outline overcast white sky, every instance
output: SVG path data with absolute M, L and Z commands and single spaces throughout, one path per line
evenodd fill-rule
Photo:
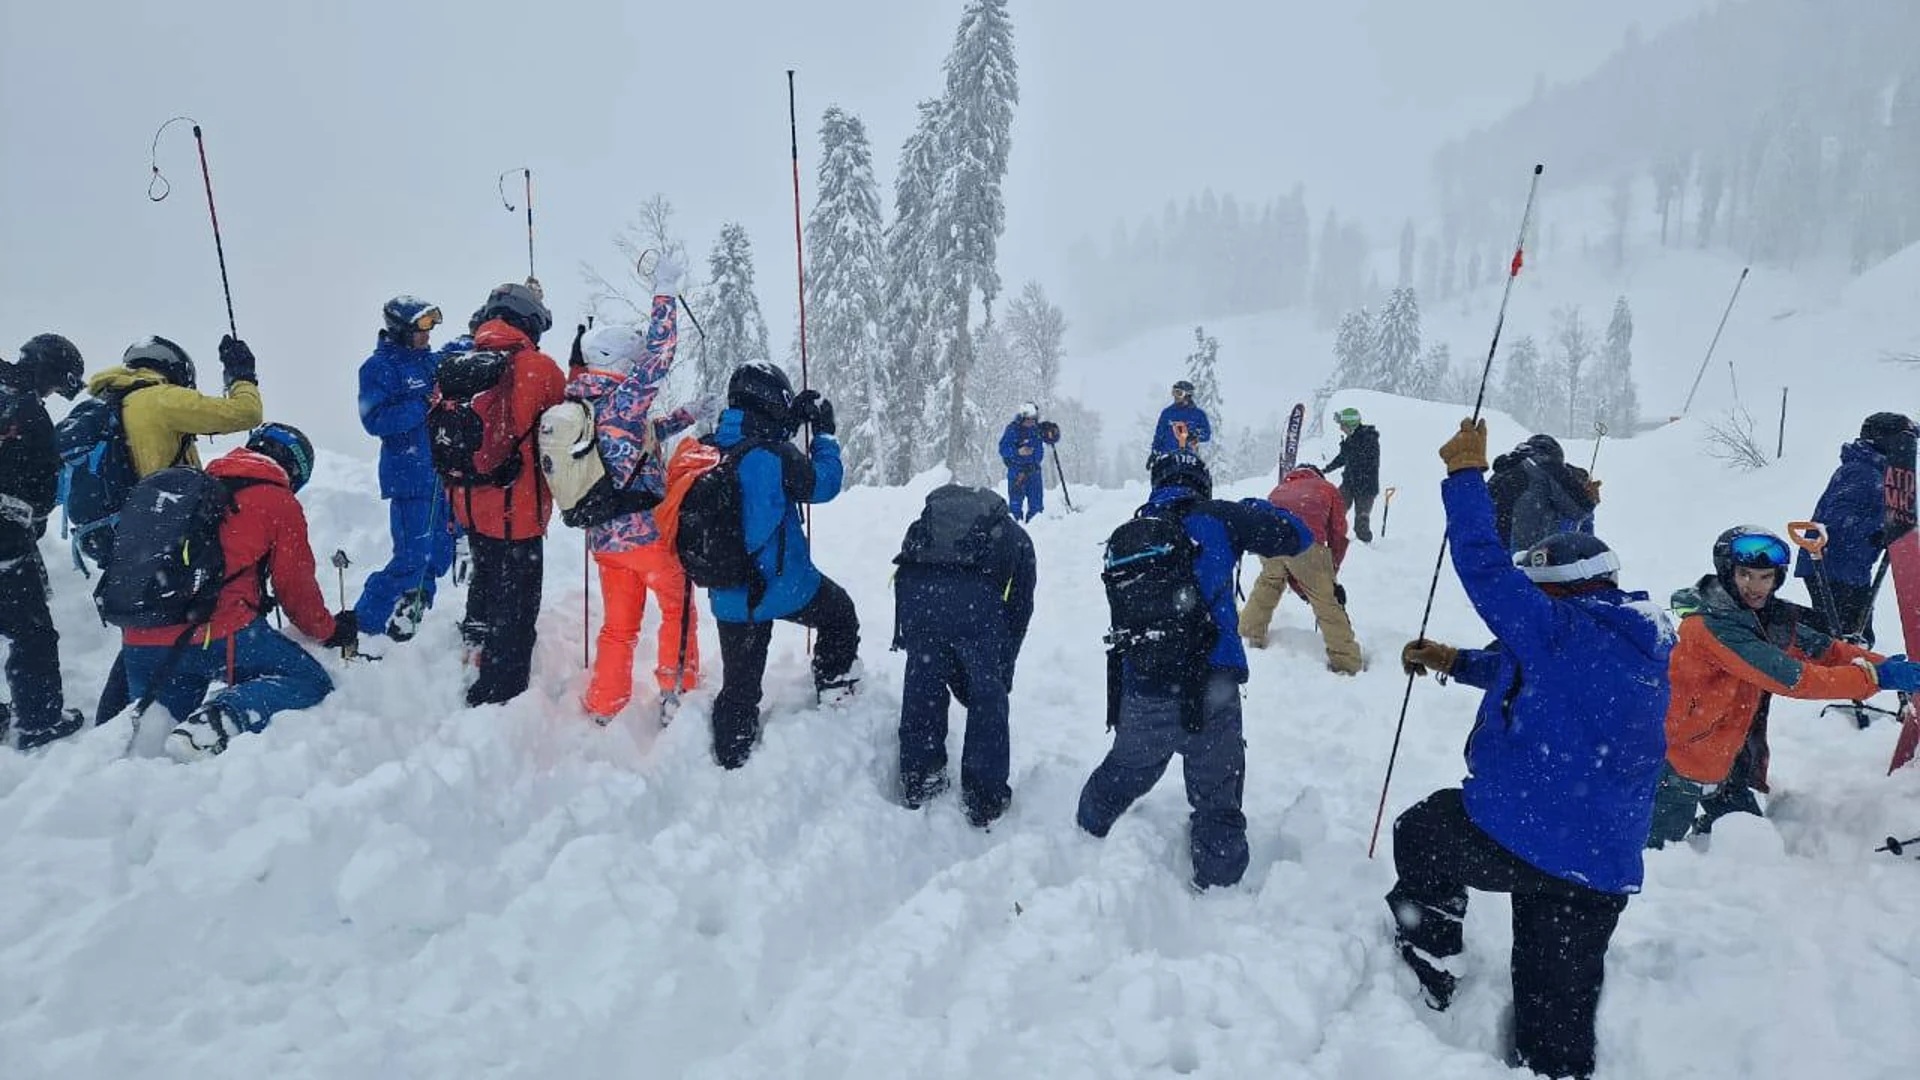
M 0 351 L 48 329 L 72 336 L 97 370 L 144 332 L 175 337 L 214 382 L 224 311 L 191 136 L 178 124 L 159 152 L 175 196 L 156 206 L 145 199 L 151 133 L 167 117 L 187 113 L 204 124 L 241 334 L 256 346 L 270 416 L 301 424 L 339 450 L 371 454 L 353 415 L 353 373 L 371 345 L 381 301 L 399 291 L 427 296 L 460 322 L 494 284 L 525 274 L 523 221 L 500 206 L 495 175 L 526 164 L 534 170 L 538 268 L 559 321 L 571 324 L 585 299 L 577 263 L 610 256 L 606 239 L 652 191 L 674 200 L 688 245 L 702 260 L 723 220 L 744 221 L 756 246 L 759 289 L 779 351 L 789 335 L 794 289 L 785 69 L 798 69 L 803 189 L 811 200 L 814 132 L 822 108 L 836 102 L 867 119 L 885 192 L 917 100 L 937 93 L 961 0 L 690 0 L 685 4 L 420 0 L 261 3 L 256 0 L 8 0 L 0 14 Z M 1592 68 L 1635 23 L 1645 32 L 1704 7 L 1708 0 L 1327 0 L 1311 4 L 1280 0 L 1014 0 L 1022 103 L 1016 116 L 1002 270 L 1010 288 L 1035 275 L 1059 293 L 1060 257 L 1073 238 L 1207 186 L 1259 200 L 1304 180 L 1315 214 L 1332 192 L 1343 209 L 1391 222 L 1422 209 L 1432 148 L 1527 97 L 1538 72 L 1555 82 Z

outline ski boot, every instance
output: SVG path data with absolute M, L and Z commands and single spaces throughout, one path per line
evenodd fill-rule
M 185 763 L 220 754 L 226 749 L 231 738 L 244 730 L 237 713 L 219 703 L 208 703 L 192 713 L 169 733 L 165 742 L 165 750 L 174 760 Z
M 857 692 L 857 687 L 864 674 L 862 663 L 857 659 L 846 671 L 836 676 L 818 678 L 816 682 L 817 700 L 819 704 L 831 707 L 844 707 L 851 704 Z
M 413 638 L 417 633 L 428 607 L 425 591 L 418 589 L 411 589 L 403 593 L 388 622 L 385 631 L 387 637 L 396 642 L 405 642 Z
M 12 744 L 22 752 L 28 752 L 58 740 L 75 734 L 88 725 L 84 714 L 76 709 L 67 709 L 59 713 L 53 723 L 41 728 L 29 728 L 17 725 L 13 725 Z M 0 724 L 0 737 L 4 737 L 5 726 Z

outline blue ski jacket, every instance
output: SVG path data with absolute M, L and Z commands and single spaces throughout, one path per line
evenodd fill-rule
M 1154 454 L 1167 453 L 1180 448 L 1180 444 L 1174 433 L 1174 424 L 1178 422 L 1186 425 L 1190 445 L 1211 441 L 1210 421 L 1206 413 L 1196 405 L 1171 404 L 1162 410 L 1158 420 L 1151 449 Z
M 1046 441 L 1042 436 L 1038 422 L 1028 425 L 1017 418 L 1006 427 L 999 444 L 999 453 L 1007 468 L 1009 480 L 1018 474 L 1038 470 L 1044 461 L 1046 453 Z
M 1219 635 L 1208 660 L 1214 668 L 1231 671 L 1242 684 L 1247 680 L 1247 660 L 1239 633 L 1234 574 L 1245 553 L 1266 557 L 1299 555 L 1316 541 L 1313 532 L 1299 517 L 1263 499 L 1245 499 L 1235 502 L 1203 498 L 1185 486 L 1171 485 L 1154 489 L 1140 512 L 1167 511 L 1179 513 L 1186 532 L 1201 547 L 1194 567 L 1202 595 L 1211 611 Z
M 396 343 L 382 330 L 374 351 L 359 369 L 358 410 L 363 429 L 381 442 L 378 470 L 381 497 L 388 499 L 429 497 L 442 486 L 433 467 L 425 422 L 434 388 L 439 356 L 429 349 L 412 349 Z
M 737 463 L 746 544 L 761 572 L 763 587 L 758 591 L 745 588 L 709 590 L 709 600 L 715 618 L 726 623 L 765 622 L 791 615 L 812 601 L 822 578 L 812 559 L 802 523 L 800 503 L 827 503 L 839 494 L 844 474 L 839 445 L 833 435 L 815 433 L 808 453 L 774 434 L 758 431 L 742 409 L 725 409 L 711 442 L 723 450 L 750 439 L 768 439 L 767 444 L 746 451 Z
M 1814 510 L 1813 519 L 1827 527 L 1828 543 L 1822 557 L 1825 573 L 1833 582 L 1865 588 L 1871 585 L 1874 564 L 1884 542 L 1886 457 L 1869 443 L 1854 439 L 1841 447 L 1841 464 L 1833 474 Z M 1794 575 L 1803 579 L 1815 578 L 1816 569 L 1804 549 L 1798 555 Z
M 1465 808 L 1476 825 L 1516 856 L 1550 875 L 1608 893 L 1637 893 L 1642 882 L 1642 852 L 1651 823 L 1654 793 L 1665 757 L 1665 717 L 1669 699 L 1668 661 L 1675 637 L 1664 613 L 1641 594 L 1610 588 L 1568 596 L 1549 595 L 1517 569 L 1495 530 L 1493 504 L 1480 470 L 1455 471 L 1441 485 L 1453 563 L 1471 604 L 1497 639 L 1484 649 L 1460 651 L 1450 673 L 1457 681 L 1486 691 L 1466 746 Z

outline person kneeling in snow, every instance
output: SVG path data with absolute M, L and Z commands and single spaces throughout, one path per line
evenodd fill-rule
M 968 711 L 961 770 L 962 800 L 970 823 L 983 829 L 1002 814 L 1010 801 L 1008 699 L 1017 657 L 1032 615 L 1036 574 L 1033 544 L 1004 501 L 988 490 L 948 484 L 928 494 L 923 514 L 909 527 L 895 561 L 896 625 L 894 647 L 908 652 L 899 722 L 901 799 L 908 808 L 922 807 L 948 787 L 946 743 L 950 694 Z
M 853 601 L 842 587 L 822 574 L 812 561 L 799 504 L 828 502 L 840 493 L 843 471 L 832 405 L 811 389 L 795 395 L 788 375 L 771 362 L 757 361 L 738 366 L 729 378 L 727 407 L 714 434 L 704 439 L 734 463 L 739 489 L 739 530 L 756 571 L 750 586 L 709 589 L 709 604 L 718 626 L 724 678 L 711 715 L 714 754 L 721 767 L 734 770 L 745 763 L 761 733 L 759 705 L 773 622 L 782 619 L 819 632 L 812 664 L 816 692 L 822 703 L 837 704 L 850 699 L 861 676 L 858 660 L 859 624 Z M 678 541 L 682 554 L 705 527 L 690 503 L 682 505 Z M 810 448 L 804 454 L 790 441 L 804 424 L 813 430 Z
M 253 431 L 245 445 L 208 464 L 205 473 L 226 483 L 232 503 L 218 530 L 227 575 L 210 618 L 203 623 L 123 630 L 125 666 L 132 696 L 142 704 L 157 702 L 179 721 L 164 744 L 168 753 L 182 762 L 223 752 L 235 734 L 261 731 L 278 711 L 313 707 L 332 691 L 332 682 L 319 662 L 268 623 L 266 581 L 270 576 L 275 596 L 296 627 L 328 648 L 356 648 L 358 622 L 350 609 L 329 616 L 317 581 L 304 512 L 294 495 L 311 476 L 313 450 L 305 436 L 287 424 L 268 423 Z M 203 704 L 201 700 L 216 677 L 227 685 Z
M 1392 837 L 1397 882 L 1386 898 L 1396 921 L 1395 944 L 1436 1010 L 1449 1005 L 1456 981 L 1443 962 L 1462 951 L 1468 888 L 1513 894 L 1514 1061 L 1548 1077 L 1586 1077 L 1594 1068 L 1595 1024 L 1608 943 L 1630 895 L 1642 885 L 1642 851 L 1663 755 L 1671 631 L 1662 612 L 1617 586 L 1618 560 L 1602 541 L 1581 533 L 1555 533 L 1514 560 L 1499 539 L 1484 474 L 1487 467 L 1485 422 L 1465 421 L 1439 452 L 1450 472 L 1441 489 L 1453 562 L 1468 599 L 1498 639 L 1483 649 L 1461 650 L 1423 639 L 1408 643 L 1401 656 L 1409 676 L 1432 671 L 1485 691 L 1466 750 L 1468 773 L 1462 787 L 1438 791 L 1398 816 Z
M 1269 501 L 1303 519 L 1313 531 L 1317 541 L 1299 556 L 1266 558 L 1241 614 L 1239 632 L 1252 647 L 1265 649 L 1274 612 L 1288 585 L 1310 604 L 1325 645 L 1329 671 L 1353 676 L 1364 669 L 1364 661 L 1347 614 L 1345 590 L 1336 579 L 1348 547 L 1345 505 L 1338 489 L 1313 465 L 1301 465 L 1290 471 L 1269 495 Z
M 1108 666 L 1109 728 L 1116 730 L 1114 745 L 1083 787 L 1076 816 L 1080 828 L 1104 838 L 1120 816 L 1159 781 L 1175 752 L 1182 754 L 1190 808 L 1190 844 L 1195 890 L 1233 885 L 1241 879 L 1249 860 L 1242 800 L 1246 764 L 1239 689 L 1249 673 L 1237 627 L 1233 575 L 1243 555 L 1296 556 L 1315 542 L 1313 532 L 1293 514 L 1259 498 L 1230 502 L 1211 499 L 1212 483 L 1206 464 L 1191 450 L 1173 450 L 1154 459 L 1150 500 L 1108 542 L 1106 581 L 1115 623 Z M 1142 521 L 1165 522 L 1178 528 L 1163 531 Z
M 1673 690 L 1666 721 L 1667 761 L 1656 797 L 1649 849 L 1682 840 L 1693 830 L 1703 801 L 1725 783 L 1760 714 L 1767 693 L 1802 699 L 1862 700 L 1882 690 L 1920 691 L 1920 666 L 1899 658 L 1888 660 L 1860 646 L 1829 637 L 1808 625 L 1810 612 L 1775 595 L 1784 583 L 1791 551 L 1784 540 L 1758 527 L 1740 526 L 1724 531 L 1712 547 L 1714 572 L 1673 595 L 1672 608 L 1682 616 L 1669 670 Z M 1766 762 L 1763 756 L 1754 763 L 1753 786 L 1764 792 Z M 1749 793 L 1742 808 L 1757 813 L 1757 804 Z M 1717 815 L 1711 810 L 1700 831 L 1708 830 Z

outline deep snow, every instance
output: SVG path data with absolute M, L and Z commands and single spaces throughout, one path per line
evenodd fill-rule
M 918 814 L 891 802 L 901 660 L 890 652 L 889 557 L 926 488 L 852 491 L 815 514 L 820 563 L 856 597 L 864 622 L 865 696 L 843 712 L 813 706 L 800 631 L 777 630 L 767 678 L 767 737 L 745 770 L 726 775 L 708 759 L 703 690 L 663 733 L 645 696 L 605 731 L 581 714 L 581 543 L 568 529 L 551 539 L 534 690 L 506 707 L 461 708 L 456 591 L 444 597 L 417 641 L 342 671 L 336 696 L 196 766 L 122 754 L 125 729 L 96 731 L 33 756 L 0 754 L 0 1077 L 1086 1076 L 1494 1077 L 1509 935 L 1503 898 L 1475 896 L 1463 993 L 1444 1017 L 1425 1010 L 1386 942 L 1390 861 L 1365 850 L 1404 681 L 1393 658 L 1416 629 L 1439 534 L 1437 448 L 1463 410 L 1351 393 L 1383 434 L 1383 481 L 1399 488 L 1383 538 L 1353 551 L 1343 575 L 1372 670 L 1353 680 L 1328 673 L 1305 606 L 1285 602 L 1246 692 L 1252 867 L 1240 888 L 1196 898 L 1185 889 L 1185 804 L 1173 774 L 1100 842 L 1073 827 L 1077 789 L 1105 750 L 1098 543 L 1145 491 L 1076 491 L 1082 512 L 1037 521 L 1041 598 L 1014 695 L 1014 808 L 989 834 L 969 829 L 952 796 Z M 1905 1077 L 1920 1058 L 1920 863 L 1871 852 L 1887 833 L 1920 834 L 1920 768 L 1884 777 L 1893 727 L 1857 731 L 1812 703 L 1775 702 L 1773 817 L 1723 822 L 1710 843 L 1658 852 L 1616 935 L 1599 1025 L 1605 1077 Z M 1804 517 L 1861 414 L 1911 398 L 1913 375 L 1867 360 L 1874 325 L 1852 342 L 1854 372 L 1890 376 L 1892 393 L 1817 392 L 1781 463 L 1755 474 L 1732 473 L 1701 457 L 1692 420 L 1602 448 L 1600 531 L 1623 555 L 1625 584 L 1664 597 L 1705 572 L 1711 538 L 1730 523 Z M 1388 815 L 1458 778 L 1476 693 L 1423 681 L 1415 687 Z M 383 554 L 385 520 L 367 463 L 329 452 L 305 497 L 321 559 L 338 545 L 366 565 Z M 112 650 L 57 539 L 46 542 L 73 701 L 90 705 Z M 1486 639 L 1448 570 L 1430 633 L 1461 645 Z M 1865 298 L 1806 318 L 1840 326 Z M 1492 414 L 1495 449 L 1525 434 Z M 713 678 L 719 654 L 709 624 L 701 629 Z M 1898 634 L 1891 589 L 1877 622 Z M 1230 487 L 1264 495 L 1268 477 Z

